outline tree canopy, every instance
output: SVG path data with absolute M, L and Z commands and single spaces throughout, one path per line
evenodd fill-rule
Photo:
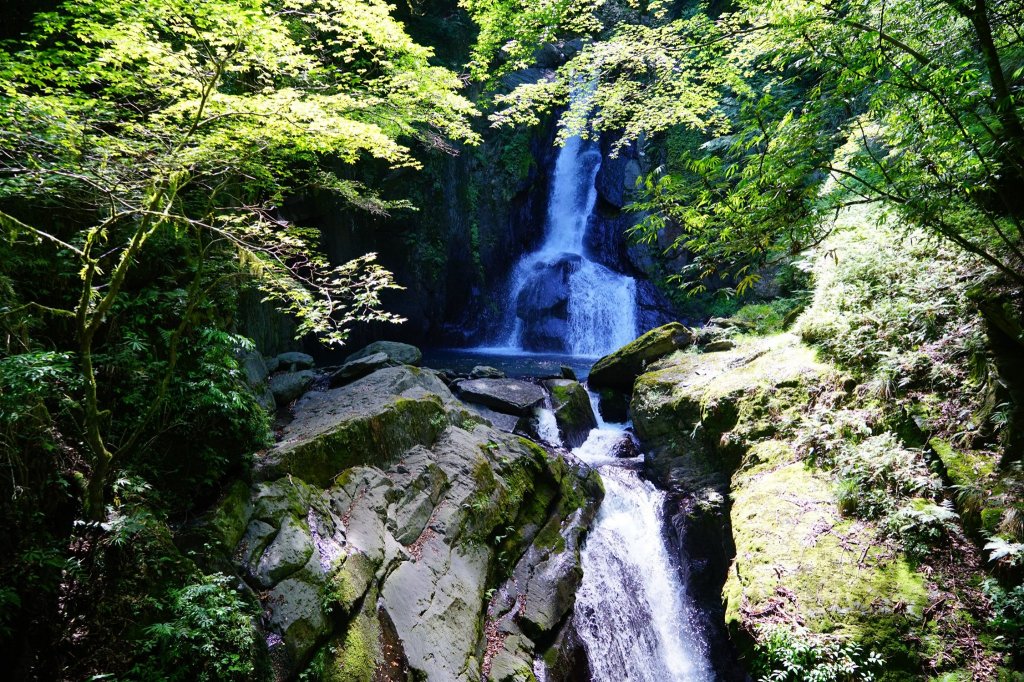
M 30 36 L 9 46 L 0 59 L 0 198 L 23 209 L 24 218 L 0 211 L 0 221 L 12 239 L 44 241 L 67 272 L 77 273 L 77 293 L 46 302 L 31 292 L 20 292 L 23 304 L 40 315 L 68 320 L 75 343 L 57 342 L 58 349 L 71 351 L 80 369 L 82 418 L 92 462 L 88 501 L 93 517 L 101 517 L 109 463 L 135 448 L 158 412 L 174 375 L 182 341 L 197 325 L 198 312 L 226 281 L 245 276 L 300 321 L 298 333 L 315 332 L 328 342 L 343 342 L 354 320 L 397 321 L 397 317 L 380 309 L 379 292 L 394 286 L 391 274 L 374 263 L 373 253 L 338 266 L 317 255 L 315 232 L 285 222 L 277 209 L 285 198 L 313 190 L 328 191 L 359 208 L 380 213 L 409 203 L 385 198 L 345 175 L 344 168 L 370 157 L 394 167 L 418 166 L 412 144 L 448 149 L 448 140 L 475 141 L 468 122 L 474 106 L 457 92 L 462 85 L 455 73 L 431 64 L 432 50 L 415 44 L 382 0 L 202 0 L 89 1 L 64 3 L 57 12 L 37 14 Z M 173 303 L 153 344 L 164 363 L 132 428 L 112 443 L 94 353 L 131 285 L 131 271 L 155 241 L 170 239 L 186 250 L 192 271 L 187 282 L 171 283 Z M 37 226 L 28 214 L 49 207 L 65 211 L 73 225 L 63 230 Z
M 700 135 L 681 163 L 687 172 L 657 172 L 646 179 L 637 209 L 649 213 L 637 237 L 650 241 L 669 224 L 682 231 L 674 246 L 697 256 L 679 280 L 697 291 L 711 274 L 731 273 L 743 290 L 759 277 L 751 267 L 820 242 L 834 224 L 835 211 L 855 203 L 875 203 L 984 260 L 1018 283 L 1024 282 L 1021 229 L 1024 155 L 1021 118 L 1021 3 L 951 0 L 926 4 L 875 0 L 809 2 L 739 2 L 717 16 L 704 6 L 666 7 L 608 27 L 550 81 L 525 85 L 498 100 L 502 107 L 491 117 L 499 125 L 529 120 L 532 111 L 566 105 L 572 84 L 582 79 L 593 84 L 590 95 L 572 102 L 562 119 L 567 131 L 604 130 L 620 132 L 623 141 L 635 141 L 684 125 Z

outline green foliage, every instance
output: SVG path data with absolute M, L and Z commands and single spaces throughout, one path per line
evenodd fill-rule
M 780 332 L 784 329 L 791 314 L 802 306 L 804 302 L 802 299 L 782 298 L 777 298 L 765 303 L 753 303 L 745 305 L 737 310 L 731 317 L 750 325 L 753 333 L 760 335 L 767 335 Z
M 797 331 L 840 365 L 877 379 L 880 392 L 887 395 L 912 387 L 948 388 L 965 379 L 964 364 L 955 358 L 982 353 L 984 345 L 980 327 L 969 323 L 976 319 L 967 296 L 966 278 L 974 271 L 958 254 L 950 252 L 918 231 L 905 234 L 889 222 L 874 222 L 869 214 L 859 210 L 842 217 L 844 235 L 825 244 L 814 268 L 816 287 L 812 302 L 797 324 Z M 957 350 L 936 352 L 951 335 Z
M 922 500 L 913 500 L 908 504 L 902 507 L 887 520 L 887 530 L 894 536 L 900 539 L 902 545 L 909 556 L 918 559 L 923 558 L 948 535 L 949 531 L 956 531 L 959 517 L 949 502 L 944 501 L 938 505 Z
M 767 629 L 756 648 L 754 672 L 763 682 L 872 682 L 883 668 L 884 661 L 878 653 L 872 652 L 865 656 L 858 645 L 822 635 L 814 635 L 801 629 L 795 631 L 783 626 L 775 626 Z
M 602 3 L 598 0 L 546 0 L 539 2 L 528 0 L 460 0 L 460 4 L 470 15 L 480 28 L 473 50 L 470 71 L 477 80 L 493 83 L 502 75 L 532 65 L 534 51 L 543 43 L 552 42 L 565 35 L 586 35 L 598 31 L 602 26 L 596 14 Z
M 1002 645 L 1011 651 L 1019 653 L 1024 645 L 1024 584 L 1008 589 L 1002 586 L 995 580 L 990 578 L 982 581 L 982 590 L 991 602 L 993 614 L 991 624 L 998 630 Z
M 725 43 L 717 40 L 721 29 L 703 13 L 696 13 L 684 18 L 652 24 L 636 18 L 616 22 L 612 33 L 604 39 L 586 44 L 580 53 L 559 69 L 554 79 L 522 85 L 510 93 L 496 96 L 498 110 L 489 117 L 497 125 L 535 125 L 540 114 L 567 107 L 561 117 L 559 139 L 563 141 L 576 134 L 588 136 L 604 131 L 621 133 L 621 139 L 613 148 L 613 154 L 644 135 L 682 125 L 714 132 L 724 132 L 725 118 L 718 109 L 718 89 L 730 73 L 723 59 Z M 570 97 L 574 90 L 580 90 L 580 96 Z M 697 43 L 703 47 L 700 51 L 693 49 Z
M 2 283 L 19 305 L 23 330 L 39 325 L 38 317 L 52 318 L 57 341 L 44 350 L 77 352 L 79 418 L 89 464 L 86 512 L 94 519 L 102 518 L 104 490 L 112 469 L 136 458 L 147 431 L 166 419 L 166 403 L 183 391 L 198 402 L 184 401 L 185 417 L 235 411 L 226 420 L 251 431 L 253 408 L 216 367 L 234 367 L 209 336 L 227 327 L 225 310 L 210 301 L 230 298 L 243 280 L 255 283 L 269 299 L 298 319 L 297 334 L 316 333 L 327 343 L 342 343 L 356 321 L 402 321 L 381 309 L 380 293 L 395 287 L 391 274 L 375 263 L 373 253 L 336 266 L 315 251 L 319 233 L 282 221 L 276 208 L 290 195 L 323 190 L 374 214 L 409 204 L 386 201 L 344 175 L 344 167 L 372 157 L 391 168 L 419 167 L 409 141 L 445 148 L 443 138 L 476 141 L 466 119 L 475 109 L 456 92 L 462 85 L 454 73 L 431 64 L 432 51 L 414 43 L 381 0 L 295 0 L 94 2 L 63 2 L 57 11 L 37 15 L 33 32 L 23 42 L 6 44 L 0 60 L 0 200 L 16 208 L 38 204 L 68 217 L 65 225 L 21 209 L 19 218 L 0 210 L 0 222 L 18 251 L 39 250 L 63 279 L 74 284 L 50 302 L 34 287 Z M 127 382 L 109 381 L 100 368 L 134 371 Z M 213 372 L 209 378 L 177 376 L 181 369 Z
M 827 430 L 818 430 L 813 437 L 810 453 L 816 464 L 833 468 L 840 483 L 837 493 L 842 512 L 869 519 L 880 519 L 901 515 L 904 501 L 917 497 L 936 495 L 941 489 L 941 482 L 927 467 L 920 451 L 905 448 L 894 434 L 886 433 L 869 437 L 861 441 L 849 439 L 849 433 L 840 431 L 830 442 Z
M 170 591 L 166 621 L 145 627 L 145 638 L 139 645 L 144 660 L 131 671 L 130 678 L 141 680 L 197 680 L 201 681 L 250 680 L 256 677 L 259 661 L 257 653 L 260 643 L 254 626 L 258 611 L 253 605 L 243 600 L 232 586 L 232 579 L 221 574 L 205 575 L 197 582 Z

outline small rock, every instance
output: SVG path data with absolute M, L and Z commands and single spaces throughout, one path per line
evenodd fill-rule
M 470 378 L 475 379 L 485 378 L 492 379 L 502 379 L 506 377 L 505 373 L 496 368 L 488 366 L 478 365 L 473 368 L 470 374 Z
M 560 367 L 560 374 L 561 378 L 574 381 L 579 381 L 575 372 L 571 367 L 564 365 Z
M 708 326 L 714 326 L 726 329 L 733 328 L 746 331 L 754 328 L 753 324 L 744 321 L 736 318 L 729 318 L 715 317 L 717 318 L 712 318 L 707 322 Z
M 313 357 L 307 354 L 299 352 L 287 352 L 278 355 L 277 358 L 279 364 L 278 368 L 287 371 L 293 371 L 313 368 L 315 362 Z
M 280 360 L 276 356 L 272 357 L 264 357 L 264 362 L 267 369 L 268 373 L 272 373 L 276 371 L 280 368 Z
M 626 432 L 611 448 L 610 453 L 614 457 L 622 459 L 639 457 L 642 453 L 633 437 Z
M 269 381 L 270 389 L 277 405 L 283 405 L 289 403 L 304 394 L 312 385 L 316 375 L 312 370 L 301 370 L 303 371 L 291 372 L 274 375 Z
M 386 341 L 378 341 L 372 343 L 348 357 L 346 363 L 379 353 L 384 353 L 397 365 L 407 365 L 418 366 L 422 360 L 422 352 L 416 347 L 405 343 Z
M 459 382 L 456 387 L 461 397 L 470 402 L 475 402 L 498 411 L 523 416 L 531 414 L 533 408 L 543 403 L 545 395 L 543 389 L 534 384 L 514 379 L 473 379 Z
M 564 379 L 556 379 L 543 382 L 545 387 L 549 390 L 555 417 L 563 444 L 571 448 L 578 447 L 585 442 L 591 430 L 597 426 L 588 394 L 582 385 L 575 381 Z
M 703 352 L 720 352 L 734 349 L 737 345 L 731 340 L 723 339 L 709 343 L 703 347 Z

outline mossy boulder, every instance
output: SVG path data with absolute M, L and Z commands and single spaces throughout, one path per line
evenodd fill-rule
M 351 384 L 331 391 L 310 393 L 297 407 L 295 419 L 285 428 L 283 441 L 257 461 L 256 474 L 260 480 L 273 479 L 285 474 L 297 476 L 310 483 L 324 487 L 329 486 L 333 478 L 346 469 L 361 464 L 386 466 L 411 446 L 432 444 L 449 420 L 449 411 L 454 408 L 454 399 L 447 387 L 432 373 L 410 367 L 396 367 L 378 371 Z
M 887 679 L 907 679 L 896 671 L 917 669 L 918 660 L 902 638 L 912 624 L 920 621 L 929 596 L 923 577 L 914 571 L 902 554 L 893 551 L 870 524 L 841 517 L 830 479 L 800 462 L 788 444 L 769 440 L 752 447 L 743 466 L 732 478 L 731 522 L 736 553 L 723 590 L 727 624 L 735 641 L 752 643 L 751 636 L 759 626 L 798 623 L 812 633 L 836 635 L 882 654 L 888 663 Z
M 597 361 L 590 371 L 587 384 L 594 389 L 607 388 L 628 393 L 632 390 L 634 381 L 645 369 L 651 363 L 675 351 L 688 347 L 693 344 L 693 335 L 690 329 L 680 323 L 674 322 L 649 331 L 625 346 Z
M 579 382 L 564 379 L 545 380 L 544 385 L 549 392 L 560 435 L 564 444 L 571 448 L 577 447 L 585 441 L 589 433 L 597 424 L 587 391 Z
M 708 355 L 685 353 L 674 356 L 667 367 L 641 375 L 637 380 L 630 407 L 637 435 L 651 454 L 647 463 L 650 471 L 665 482 L 697 489 L 707 484 L 726 485 L 748 444 L 773 435 L 806 404 L 810 389 L 829 379 L 830 369 L 817 360 L 813 351 L 800 343 L 794 336 L 786 334 L 743 344 L 732 350 Z

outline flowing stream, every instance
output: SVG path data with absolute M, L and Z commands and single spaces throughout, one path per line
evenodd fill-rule
M 573 453 L 583 461 L 598 468 L 607 492 L 582 553 L 583 581 L 577 595 L 574 622 L 586 649 L 594 682 L 710 682 L 714 677 L 698 612 L 665 545 L 663 533 L 664 494 L 638 474 L 642 459 L 617 459 L 609 454 L 613 445 L 624 436 L 626 425 L 604 423 L 594 403 L 599 425 Z
M 599 424 L 573 455 L 599 470 L 607 492 L 582 552 L 583 582 L 577 594 L 574 623 L 586 650 L 593 682 L 710 682 L 714 677 L 699 614 L 666 545 L 664 529 L 665 494 L 640 476 L 643 458 L 615 459 L 611 448 L 626 435 L 627 425 L 603 422 L 594 397 L 590 397 Z M 637 289 L 635 280 L 589 259 L 584 241 L 597 201 L 596 181 L 602 161 L 598 145 L 575 136 L 558 153 L 551 190 L 544 241 L 539 249 L 522 257 L 512 272 L 503 338 L 496 347 L 472 349 L 476 353 L 527 361 L 544 353 L 561 353 L 561 365 L 591 359 L 614 351 L 637 337 Z M 553 414 L 547 406 L 538 413 L 541 437 L 553 445 L 561 445 Z M 585 88 L 575 96 L 586 96 Z
M 636 281 L 589 259 L 584 246 L 584 238 L 597 201 L 596 178 L 601 166 L 601 153 L 596 143 L 575 137 L 567 141 L 558 154 L 552 183 L 544 242 L 537 251 L 525 255 L 514 268 L 511 276 L 506 317 L 504 345 L 511 349 L 537 349 L 530 344 L 540 336 L 549 342 L 545 350 L 560 350 L 576 356 L 597 357 L 608 353 L 633 340 L 636 335 Z

